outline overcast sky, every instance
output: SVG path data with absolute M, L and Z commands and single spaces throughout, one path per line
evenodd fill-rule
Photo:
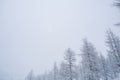
M 80 53 L 80 48 L 82 43 L 82 39 L 86 37 L 90 41 L 97 47 L 98 52 L 102 52 L 102 54 L 105 54 L 105 49 L 106 49 L 104 41 L 105 41 L 105 32 L 108 27 L 111 27 L 114 31 L 115 32 L 119 32 L 120 29 L 112 25 L 118 22 L 119 22 L 120 18 L 119 12 L 117 8 L 113 7 L 113 1 L 111 0 L 0 0 L 0 77 L 3 76 L 9 76 L 11 79 L 16 80 L 24 79 L 24 78 L 28 73 L 31 69 L 33 69 L 36 75 L 41 74 L 52 69 L 53 65 L 55 61 L 59 63 L 63 58 L 63 56 L 65 49 L 69 48 L 69 47 L 73 49 L 77 54 Z

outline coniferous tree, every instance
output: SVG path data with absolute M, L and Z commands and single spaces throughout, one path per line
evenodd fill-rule
M 112 70 L 111 73 L 111 75 L 117 76 L 116 75 L 119 71 L 120 73 L 120 41 L 119 37 L 114 34 L 110 29 L 108 32 L 107 30 L 107 39 L 106 43 L 108 47 L 108 51 L 107 49 L 108 54 L 108 58 L 110 62 L 109 67 L 110 65 L 110 70 Z
M 71 80 L 75 79 L 75 60 L 76 62 L 75 53 L 69 48 L 68 48 L 65 53 L 64 60 L 65 58 L 65 62 L 67 69 L 66 67 L 67 71 L 66 69 L 67 74 L 67 78 L 69 78 L 66 80 Z
M 58 72 L 58 68 L 56 62 L 54 64 L 54 70 L 53 68 L 54 74 L 54 80 L 58 80 L 58 76 L 59 76 Z
M 109 71 L 107 62 L 103 55 L 100 55 L 100 73 L 102 74 L 100 74 L 103 80 L 109 80 Z
M 32 69 L 25 79 L 26 80 L 34 80 L 34 74 Z
M 98 61 L 99 57 L 98 59 L 98 54 L 95 49 L 93 45 L 85 39 L 83 43 L 83 47 L 81 51 L 82 51 L 82 60 L 83 74 L 83 79 L 86 80 L 99 80 L 99 70 Z
M 60 66 L 59 72 L 60 80 L 68 80 L 68 76 L 67 72 L 68 70 L 67 66 L 65 62 L 62 62 Z

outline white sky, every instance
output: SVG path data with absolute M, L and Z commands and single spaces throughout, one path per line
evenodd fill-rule
M 83 38 L 87 37 L 89 41 L 93 42 L 94 44 L 97 48 L 98 52 L 102 52 L 102 54 L 105 54 L 105 32 L 108 27 L 112 27 L 113 30 L 119 34 L 119 28 L 113 27 L 115 23 L 119 22 L 120 18 L 119 17 L 119 12 L 117 8 L 113 7 L 113 1 L 111 0 L 0 0 L 0 75 L 8 76 L 12 78 L 14 80 L 19 80 L 24 79 L 24 78 L 32 68 L 36 74 L 41 74 L 51 69 L 55 61 L 60 62 L 63 58 L 64 50 L 70 47 L 74 50 L 77 54 L 80 53 L 81 42 Z

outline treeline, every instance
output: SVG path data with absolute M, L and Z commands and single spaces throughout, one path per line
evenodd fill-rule
M 83 43 L 80 54 L 78 55 L 76 55 L 74 51 L 72 49 L 68 48 L 65 52 L 64 56 L 64 60 L 62 61 L 60 65 L 58 65 L 55 63 L 52 70 L 51 71 L 46 73 L 42 75 L 34 76 L 33 71 L 32 71 L 26 76 L 25 80 L 112 80 L 116 78 L 120 72 L 120 40 L 119 36 L 117 36 L 110 30 L 109 29 L 106 33 L 106 41 L 105 41 L 107 48 L 107 57 L 104 57 L 102 54 L 98 53 L 96 49 L 93 44 L 86 39 L 83 40 Z M 80 60 L 78 64 L 76 61 L 76 56 L 79 56 Z

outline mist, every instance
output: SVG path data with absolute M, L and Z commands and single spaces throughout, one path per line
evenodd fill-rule
M 107 52 L 106 53 L 105 38 L 105 33 L 108 28 L 110 28 L 116 33 L 120 36 L 119 29 L 114 24 L 118 22 L 120 20 L 119 15 L 120 17 L 119 10 L 115 7 L 113 5 L 113 0 L 0 0 L 0 79 L 3 80 L 24 80 L 28 73 L 32 70 L 34 71 L 35 75 L 42 74 L 46 72 L 51 70 L 53 68 L 54 62 L 57 62 L 59 65 L 63 59 L 63 55 L 65 51 L 67 48 L 71 48 L 76 54 L 80 54 L 80 50 L 82 43 L 82 39 L 87 38 L 90 42 L 94 43 L 94 44 L 98 51 L 99 52 L 106 56 Z

